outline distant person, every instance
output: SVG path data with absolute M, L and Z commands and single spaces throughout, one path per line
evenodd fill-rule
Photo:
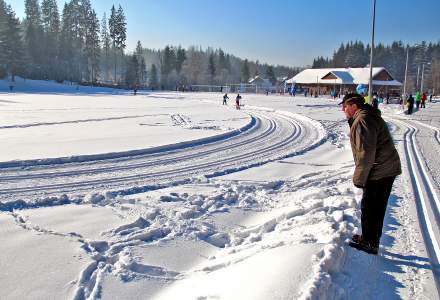
M 227 105 L 227 101 L 229 98 L 226 92 L 223 97 L 223 105 Z
M 386 104 L 389 104 L 390 96 L 388 92 L 386 95 Z
M 307 97 L 308 91 L 306 88 L 304 91 L 304 97 Z
M 406 105 L 407 103 L 408 98 L 408 94 L 402 94 L 399 98 L 399 105 Z
M 400 159 L 387 125 L 383 119 L 379 110 L 371 106 L 364 103 L 364 98 L 356 93 L 351 93 L 344 96 L 342 103 L 342 109 L 348 121 L 350 128 L 350 142 L 355 165 L 355 168 L 352 180 L 355 186 L 362 189 L 363 193 L 361 201 L 361 221 L 362 235 L 354 234 L 348 245 L 354 248 L 374 255 L 378 254 L 379 246 L 388 199 L 390 195 L 395 178 L 401 174 L 401 166 Z
M 365 95 L 365 97 L 362 93 L 361 96 L 365 99 L 364 102 L 365 104 L 369 104 L 369 95 Z
M 431 93 L 429 97 L 429 102 L 432 102 L 433 94 Z
M 378 109 L 379 105 L 379 101 L 377 97 L 377 95 L 374 95 L 373 97 L 372 106 L 377 109 Z
M 421 103 L 421 108 L 426 108 L 425 104 L 427 99 L 426 93 L 424 93 L 422 94 Z
M 419 109 L 421 103 L 421 99 L 422 97 L 420 92 L 418 91 L 416 94 L 416 100 L 415 98 L 416 102 L 416 108 Z
M 12 92 L 15 86 L 15 81 L 11 80 L 9 83 L 9 87 L 11 93 Z
M 242 98 L 240 94 L 238 93 L 236 97 L 236 109 L 239 110 L 240 108 L 240 104 L 241 98 Z
M 408 115 L 411 115 L 413 111 L 414 105 L 414 99 L 412 95 L 413 94 L 410 94 L 407 101 L 408 111 Z

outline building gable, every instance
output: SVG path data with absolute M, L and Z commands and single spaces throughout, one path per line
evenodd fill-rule
M 320 79 L 326 80 L 331 79 L 338 79 L 338 77 L 336 76 L 331 72 L 327 74 Z
M 384 69 L 377 74 L 373 77 L 373 80 L 386 81 L 392 81 L 395 79 Z

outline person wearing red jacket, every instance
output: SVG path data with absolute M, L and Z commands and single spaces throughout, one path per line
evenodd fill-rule
M 427 97 L 426 93 L 424 93 L 422 94 L 421 103 L 421 108 L 426 108 L 425 104 L 427 99 Z

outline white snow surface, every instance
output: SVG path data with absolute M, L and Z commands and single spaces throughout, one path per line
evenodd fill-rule
M 381 109 L 392 133 L 402 161 L 403 174 L 396 179 L 387 209 L 379 255 L 373 256 L 349 248 L 346 243 L 353 233 L 360 233 L 360 199 L 363 192 L 352 185 L 353 161 L 348 136 L 348 125 L 337 101 L 326 98 L 306 98 L 299 96 L 243 94 L 243 106 L 237 111 L 231 103 L 222 106 L 222 94 L 141 91 L 136 97 L 127 91 L 19 79 L 13 93 L 8 93 L 8 82 L 0 81 L 0 253 L 0 299 L 438 299 L 440 222 L 439 200 L 440 162 L 436 156 L 440 149 L 440 105 L 437 99 L 408 117 L 397 104 L 381 104 Z

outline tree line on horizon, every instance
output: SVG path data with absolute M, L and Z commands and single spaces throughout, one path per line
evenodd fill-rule
M 100 21 L 89 0 L 71 0 L 65 3 L 60 14 L 56 0 L 38 0 L 25 0 L 25 18 L 21 20 L 15 16 L 14 9 L 3 0 L 0 0 L 0 78 L 20 76 L 32 79 L 68 81 L 84 84 L 132 87 L 136 86 L 157 89 L 173 89 L 185 85 L 225 85 L 233 83 L 247 83 L 252 76 L 261 75 L 275 84 L 278 77 L 288 77 L 297 74 L 301 69 L 277 65 L 275 66 L 239 58 L 220 49 L 206 48 L 192 46 L 186 49 L 170 45 L 158 50 L 144 48 L 139 40 L 134 51 L 126 51 L 127 25 L 124 11 L 120 5 L 117 9 L 112 5 L 108 18 L 105 12 Z
M 390 46 L 379 43 L 373 48 L 373 67 L 385 67 L 395 79 L 403 83 L 405 79 L 406 58 L 408 52 L 407 90 L 412 91 L 420 90 L 423 71 L 423 82 L 424 90 L 439 93 L 440 91 L 440 42 L 435 43 L 423 41 L 414 45 L 404 45 L 402 41 L 393 41 Z M 369 65 L 371 47 L 367 43 L 366 47 L 361 41 L 350 41 L 345 44 L 341 43 L 340 47 L 336 50 L 331 58 L 318 57 L 313 60 L 312 68 L 332 68 L 365 67 Z

